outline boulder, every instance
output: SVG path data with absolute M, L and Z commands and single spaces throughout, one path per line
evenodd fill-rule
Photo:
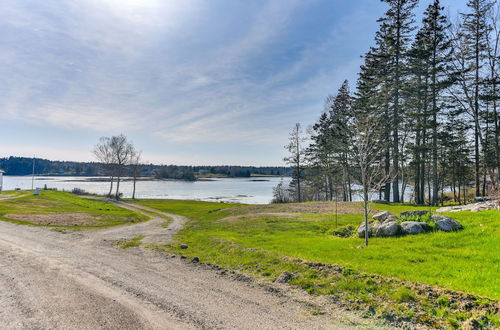
M 449 217 L 442 215 L 437 214 L 432 217 L 432 218 L 435 223 L 437 228 L 440 230 L 447 232 L 454 231 L 461 229 L 463 229 L 463 227 L 460 223 L 453 219 Z
M 436 210 L 436 212 L 440 213 L 445 212 L 452 212 L 465 211 L 478 212 L 486 210 L 500 210 L 500 200 L 489 200 L 487 201 L 464 205 L 452 206 L 446 207 L 442 207 Z
M 381 211 L 383 212 L 379 212 L 372 216 L 372 219 L 382 222 L 386 220 L 388 217 L 392 215 L 389 211 Z
M 430 212 L 426 210 L 420 210 L 416 211 L 409 211 L 401 212 L 400 215 L 401 217 L 410 216 L 421 216 L 425 215 Z
M 187 249 L 188 247 L 189 246 L 185 244 L 181 244 L 180 247 L 182 249 Z
M 427 223 L 423 222 L 407 221 L 401 223 L 401 226 L 403 233 L 410 235 L 414 235 L 423 233 L 429 230 L 431 228 L 430 227 Z
M 388 237 L 395 236 L 401 233 L 401 227 L 398 222 L 393 221 L 389 221 L 391 222 L 386 222 L 380 223 L 375 227 L 374 232 L 374 236 L 381 237 Z
M 398 219 L 398 217 L 393 215 L 391 215 L 385 219 L 384 222 L 388 222 L 397 221 Z
M 364 238 L 365 236 L 365 223 L 363 222 L 360 226 L 357 231 L 359 239 L 360 238 Z M 372 236 L 373 229 L 372 226 L 368 225 L 368 236 Z

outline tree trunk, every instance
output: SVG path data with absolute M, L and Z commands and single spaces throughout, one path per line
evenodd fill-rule
M 112 194 L 113 186 L 113 181 L 114 177 L 112 175 L 110 178 L 110 189 L 108 193 L 108 198 L 110 198 Z
M 480 132 L 479 119 L 479 83 L 480 85 L 479 76 L 480 54 L 480 35 L 479 26 L 476 26 L 475 52 L 475 82 L 474 105 L 474 133 L 475 163 L 475 188 L 476 196 L 480 196 L 480 167 L 479 144 L 479 136 Z
M 392 188 L 393 192 L 393 202 L 399 202 L 399 132 L 399 110 L 400 84 L 400 74 L 401 40 L 401 8 L 399 5 L 397 9 L 396 38 L 395 69 L 395 84 L 393 112 L 393 184 Z
M 136 183 L 137 178 L 134 174 L 133 183 L 133 188 L 132 199 L 135 199 Z
M 364 210 L 365 230 L 365 247 L 369 246 L 368 245 L 369 236 L 368 223 L 368 201 L 369 203 L 368 196 L 368 185 L 367 180 L 365 177 L 363 180 L 363 202 Z M 365 176 L 365 173 L 361 175 Z
M 119 198 L 119 192 L 120 180 L 120 176 L 117 176 L 117 183 L 116 188 L 115 199 L 118 200 Z

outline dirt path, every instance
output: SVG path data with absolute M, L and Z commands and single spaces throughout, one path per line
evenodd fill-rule
M 45 228 L 22 226 L 0 221 L 0 328 L 5 329 L 142 329 L 210 328 L 267 329 L 351 328 L 369 324 L 369 328 L 375 328 L 370 322 L 345 311 L 335 310 L 333 305 L 296 291 L 284 291 L 264 290 L 254 282 L 240 282 L 200 265 L 191 264 L 144 248 L 120 249 L 109 242 L 116 239 L 125 239 L 137 236 L 149 235 L 151 242 L 168 242 L 173 234 L 181 228 L 186 219 L 177 215 L 161 214 L 148 222 L 98 231 L 62 234 Z M 311 312 L 320 306 L 329 306 L 326 314 L 313 316 Z M 164 215 L 173 219 L 168 228 L 163 228 Z M 129 205 L 121 205 L 125 207 L 138 207 Z

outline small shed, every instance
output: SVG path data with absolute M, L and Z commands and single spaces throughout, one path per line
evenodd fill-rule
M 3 175 L 4 171 L 0 169 L 0 193 L 3 189 Z

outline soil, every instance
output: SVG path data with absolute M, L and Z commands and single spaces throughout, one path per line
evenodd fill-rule
M 360 206 L 359 203 L 353 202 L 339 202 L 336 207 L 334 202 L 317 202 L 313 203 L 297 203 L 281 204 L 259 205 L 247 205 L 243 207 L 235 207 L 223 211 L 229 212 L 233 212 L 237 214 L 243 211 L 246 213 L 315 213 L 322 214 L 333 213 L 337 210 L 338 214 L 359 214 L 360 210 Z
M 97 218 L 87 213 L 80 213 L 76 212 L 72 213 L 68 212 L 62 213 L 52 213 L 30 214 L 6 214 L 5 217 L 7 218 L 29 222 L 34 224 L 45 225 L 68 226 L 86 226 L 98 224 Z

